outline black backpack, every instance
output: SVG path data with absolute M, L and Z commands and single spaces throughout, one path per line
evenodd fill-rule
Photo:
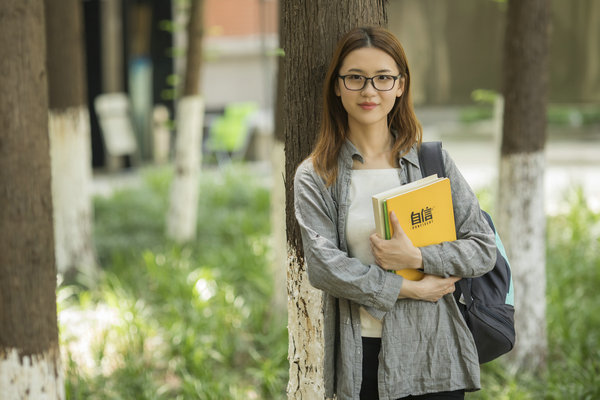
M 514 294 L 510 266 L 502 243 L 489 214 L 482 210 L 480 210 L 495 233 L 497 248 L 497 259 L 494 268 L 484 275 L 476 278 L 464 278 L 457 282 L 454 296 L 466 322 L 473 335 L 478 352 L 480 364 L 488 362 L 508 352 L 513 348 L 515 341 L 514 314 Z M 438 173 L 439 177 L 446 177 L 441 147 L 441 142 L 423 142 L 419 151 L 419 161 L 423 177 Z M 459 300 L 462 295 L 465 304 Z

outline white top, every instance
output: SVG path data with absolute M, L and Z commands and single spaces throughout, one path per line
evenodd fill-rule
M 349 199 L 350 203 L 346 228 L 346 233 L 349 255 L 358 259 L 365 265 L 375 264 L 375 259 L 371 250 L 369 237 L 376 230 L 372 205 L 372 195 L 399 186 L 400 180 L 398 169 L 388 168 L 390 169 L 376 169 L 352 170 L 351 184 L 349 191 Z M 381 337 L 382 321 L 371 316 L 364 308 L 360 306 L 361 333 L 362 337 Z

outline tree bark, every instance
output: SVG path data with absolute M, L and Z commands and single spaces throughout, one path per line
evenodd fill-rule
M 342 0 L 323 2 L 316 0 L 300 2 L 285 0 L 281 4 L 280 42 L 285 54 L 281 65 L 283 69 L 283 85 L 277 90 L 284 117 L 282 126 L 285 138 L 286 172 L 285 180 L 286 194 L 286 225 L 288 248 L 288 314 L 289 346 L 288 357 L 290 361 L 289 380 L 287 391 L 289 399 L 321 399 L 325 397 L 323 375 L 323 329 L 321 292 L 311 287 L 307 278 L 299 230 L 294 216 L 293 197 L 293 179 L 297 165 L 307 156 L 312 148 L 319 127 L 322 103 L 322 83 L 335 46 L 342 35 L 354 27 L 366 25 L 386 25 L 386 0 Z
M 287 273 L 286 269 L 287 257 L 286 216 L 285 207 L 280 206 L 286 202 L 285 178 L 285 138 L 283 125 L 284 121 L 283 105 L 281 101 L 276 101 L 274 105 L 274 131 L 270 156 L 273 185 L 271 189 L 270 214 L 271 232 L 273 247 L 271 268 L 274 281 L 274 294 L 271 302 L 273 309 L 278 315 L 285 316 L 287 312 Z M 283 90 L 284 77 L 283 70 L 284 57 L 280 56 L 277 60 L 277 69 L 276 94 L 281 95 L 280 90 Z M 282 2 L 278 2 L 280 23 L 281 27 L 282 9 Z
M 202 70 L 201 71 L 203 53 L 202 50 L 203 26 L 203 20 L 204 0 L 191 0 L 190 14 L 187 31 L 188 49 L 186 57 L 186 65 L 185 80 L 183 96 L 190 96 L 202 94 L 201 86 Z
M 64 399 L 58 343 L 56 308 L 56 273 L 52 216 L 51 173 L 48 131 L 48 106 L 46 70 L 45 22 L 43 0 L 5 0 L 0 3 L 0 48 L 4 49 L 0 64 L 0 152 L 0 263 L 0 367 L 0 398 L 9 400 L 26 398 L 45 399 Z
M 86 104 L 86 81 L 84 65 L 83 24 L 83 12 L 80 1 L 74 0 L 45 0 L 46 35 L 47 45 L 48 88 L 49 108 L 53 110 L 64 110 Z
M 388 28 L 396 34 L 401 41 L 407 57 L 410 61 L 411 75 L 411 96 L 415 105 L 424 104 L 431 101 L 428 95 L 428 89 L 430 85 L 430 81 L 436 81 L 435 77 L 428 73 L 436 69 L 432 66 L 433 53 L 432 55 L 432 44 L 434 40 L 432 37 L 433 31 L 429 29 L 431 18 L 426 9 L 426 3 L 420 0 L 418 1 L 410 0 L 408 1 L 395 1 L 390 4 L 389 14 L 394 15 L 399 17 L 390 19 Z
M 51 152 L 55 239 L 57 268 L 59 272 L 70 274 L 79 271 L 92 278 L 96 273 L 95 255 L 92 236 L 93 216 L 91 196 L 91 136 L 88 110 L 86 100 L 86 86 L 84 62 L 83 27 L 83 13 L 80 0 L 46 0 L 45 5 L 47 49 L 49 111 L 49 129 Z
M 600 69 L 600 55 L 598 50 L 600 42 L 600 27 L 596 20 L 600 14 L 600 3 L 597 1 L 587 1 L 584 5 L 586 14 L 584 19 L 582 40 L 584 49 L 584 57 L 582 57 L 586 62 L 583 63 L 582 83 L 582 98 L 591 101 L 600 94 L 600 78 L 597 71 Z
M 112 93 L 123 92 L 124 88 L 123 47 L 122 41 L 123 35 L 123 27 L 121 18 L 122 12 L 122 0 L 104 0 L 100 3 L 101 19 L 102 26 L 101 30 L 102 58 L 102 93 Z
M 544 149 L 546 138 L 546 100 L 549 12 L 550 6 L 548 0 L 509 0 L 508 4 L 504 62 L 504 89 L 505 107 L 503 123 L 498 199 L 498 229 L 504 241 L 511 264 L 516 295 L 516 321 L 517 343 L 509 358 L 519 368 L 542 368 L 545 363 L 547 349 L 545 305 L 545 224 L 543 179 L 544 173 Z
M 197 231 L 197 219 L 201 154 L 200 149 L 202 139 L 200 131 L 202 124 L 203 111 L 204 107 L 202 96 L 186 96 L 179 101 L 177 119 L 177 134 L 175 146 L 175 173 L 170 189 L 170 204 L 167 216 L 167 236 L 179 243 L 184 243 L 194 239 Z
M 197 223 L 196 219 L 199 193 L 198 182 L 202 155 L 201 151 L 203 127 L 204 103 L 201 94 L 201 82 L 203 11 L 204 4 L 203 0 L 192 0 L 189 15 L 187 34 L 187 39 L 186 68 L 184 86 L 184 95 L 179 101 L 177 109 L 177 131 L 175 147 L 175 172 L 170 194 L 170 204 L 167 216 L 167 236 L 176 241 L 182 243 L 195 239 Z
M 453 7 L 447 2 L 438 2 L 434 0 L 423 4 L 425 9 L 426 20 L 429 21 L 429 27 L 431 38 L 431 50 L 432 54 L 430 66 L 431 72 L 427 75 L 432 77 L 431 82 L 428 82 L 428 99 L 435 104 L 444 104 L 450 101 L 452 86 L 449 52 L 450 43 L 447 39 L 449 31 L 447 28 L 447 24 L 449 12 L 448 8 Z

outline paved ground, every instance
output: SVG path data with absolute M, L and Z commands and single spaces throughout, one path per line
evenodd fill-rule
M 549 127 L 547 143 L 545 151 L 546 157 L 545 186 L 547 211 L 554 213 L 560 208 L 568 189 L 581 184 L 591 207 L 596 210 L 600 210 L 600 126 L 583 128 L 570 127 Z M 457 114 L 450 109 L 438 110 L 417 110 L 424 127 L 424 140 L 442 140 L 446 149 L 450 152 L 465 177 L 475 189 L 486 186 L 490 188 L 490 183 L 497 180 L 500 139 L 493 134 L 494 129 L 491 123 L 474 124 L 467 126 L 457 123 Z
M 567 189 L 578 185 L 582 185 L 590 206 L 596 210 L 600 210 L 600 126 L 584 128 L 549 128 L 546 152 L 546 172 L 545 177 L 546 207 L 548 212 L 556 212 L 561 206 Z M 466 126 L 459 124 L 456 110 L 446 109 L 425 109 L 417 110 L 417 114 L 424 127 L 424 140 L 442 140 L 445 148 L 449 151 L 465 177 L 475 189 L 483 187 L 492 187 L 497 178 L 498 166 L 499 139 L 495 138 L 493 126 L 489 123 L 473 124 Z M 95 174 L 93 189 L 95 194 L 104 195 L 108 194 L 115 188 L 140 184 L 139 175 L 135 170 L 111 175 Z M 268 162 L 260 162 L 253 165 L 257 173 L 268 178 L 270 174 Z

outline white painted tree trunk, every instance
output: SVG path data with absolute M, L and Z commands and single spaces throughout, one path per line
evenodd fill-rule
M 49 124 L 50 146 L 52 173 L 52 191 L 56 257 L 57 269 L 59 273 L 71 272 L 76 270 L 91 278 L 97 273 L 96 266 L 92 232 L 93 222 L 93 210 L 91 198 L 91 181 L 92 177 L 91 144 L 89 118 L 87 107 L 80 106 L 61 111 L 50 111 L 49 116 Z
M 177 134 L 175 144 L 175 171 L 170 191 L 170 202 L 167 217 L 167 236 L 178 242 L 184 242 L 194 239 L 196 234 L 199 189 L 198 185 L 200 170 L 204 105 L 202 96 L 186 96 L 179 101 L 177 113 Z
M 517 366 L 533 366 L 542 365 L 546 354 L 547 342 L 545 313 L 546 309 L 545 244 L 544 177 L 544 166 L 545 162 L 543 150 L 538 152 L 507 155 L 501 156 L 499 180 L 497 228 L 506 248 L 512 271 L 515 290 L 515 321 L 517 337 L 516 346 L 509 356 Z
M 287 386 L 288 399 L 303 400 L 317 400 L 325 398 L 323 362 L 324 358 L 323 320 L 322 305 L 322 292 L 316 289 L 310 285 L 305 268 L 296 257 L 290 247 L 288 247 L 288 328 L 289 336 L 288 355 L 290 363 L 288 387 Z
M 58 349 L 54 349 L 42 354 L 38 354 L 33 356 L 26 356 L 21 360 L 18 349 L 2 349 L 2 354 L 0 357 L 0 399 L 5 400 L 20 400 L 24 399 L 47 400 L 61 400 L 65 398 L 64 381 Z

